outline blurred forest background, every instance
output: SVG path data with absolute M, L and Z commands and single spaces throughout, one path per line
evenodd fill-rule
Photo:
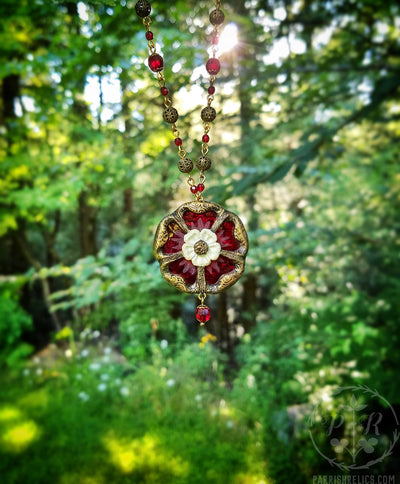
M 400 417 L 398 316 L 400 311 L 400 149 L 400 7 L 396 0 L 224 0 L 227 27 L 214 105 L 219 115 L 211 132 L 210 157 L 214 160 L 205 197 L 239 213 L 249 232 L 250 248 L 245 276 L 232 289 L 209 300 L 214 314 L 206 329 L 198 328 L 193 317 L 197 298 L 180 294 L 163 281 L 152 253 L 153 232 L 159 220 L 189 197 L 185 177 L 176 170 L 177 155 L 169 127 L 162 120 L 162 100 L 155 77 L 143 63 L 148 54 L 143 25 L 130 0 L 57 1 L 41 0 L 2 0 L 0 4 L 0 367 L 0 474 L 3 483 L 152 483 L 232 483 L 236 484 L 309 483 L 317 474 L 398 474 L 399 466 L 396 421 L 377 433 L 371 427 L 359 441 L 358 466 L 376 460 L 372 467 L 355 471 L 348 443 L 355 431 L 349 416 L 334 444 L 335 463 L 321 456 L 313 444 L 307 419 L 317 403 L 328 418 L 339 414 L 343 401 L 331 394 L 340 387 L 367 388 L 356 395 L 359 407 L 387 415 L 393 408 Z M 152 1 L 153 33 L 165 60 L 167 84 L 180 113 L 179 128 L 187 150 L 199 154 L 202 129 L 199 112 L 206 99 L 205 65 L 210 32 L 208 17 L 213 1 Z M 322 453 L 332 455 L 332 443 L 324 432 L 313 435 Z

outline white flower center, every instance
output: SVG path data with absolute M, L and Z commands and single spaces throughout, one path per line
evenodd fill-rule
M 184 235 L 184 243 L 182 247 L 183 256 L 187 260 L 192 262 L 196 267 L 204 267 L 210 264 L 212 260 L 217 260 L 221 251 L 221 246 L 217 241 L 217 237 L 215 233 L 208 229 L 202 229 L 201 231 L 194 229 Z

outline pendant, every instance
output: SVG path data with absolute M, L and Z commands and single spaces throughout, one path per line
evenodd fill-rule
M 184 292 L 199 294 L 200 304 L 196 311 L 196 318 L 203 324 L 210 319 L 209 308 L 203 304 L 207 294 L 216 294 L 233 285 L 243 274 L 245 266 L 245 259 L 248 249 L 248 239 L 246 231 L 239 217 L 215 203 L 200 200 L 184 203 L 174 212 L 165 217 L 159 224 L 156 231 L 153 248 L 155 256 L 159 263 L 162 276 L 173 286 Z

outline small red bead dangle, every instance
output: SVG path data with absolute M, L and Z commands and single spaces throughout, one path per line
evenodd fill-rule
M 203 293 L 198 295 L 200 302 L 196 309 L 195 316 L 197 320 L 200 324 L 202 326 L 210 320 L 211 314 L 210 308 L 204 304 L 205 299 L 207 294 Z

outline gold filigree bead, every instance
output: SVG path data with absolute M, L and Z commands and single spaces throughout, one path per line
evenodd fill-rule
M 212 11 L 211 12 L 209 18 L 210 19 L 210 23 L 215 26 L 216 25 L 220 25 L 224 22 L 225 18 L 224 14 L 221 9 L 216 9 Z
M 193 162 L 191 159 L 187 158 L 183 158 L 178 161 L 178 169 L 183 173 L 190 173 L 193 169 Z
M 200 240 L 194 244 L 194 249 L 195 253 L 199 255 L 206 255 L 209 249 L 208 245 L 204 240 Z
M 168 108 L 165 108 L 163 113 L 163 117 L 166 122 L 170 124 L 174 124 L 178 119 L 179 115 L 178 116 L 178 112 L 175 108 L 171 107 L 166 107 Z
M 209 106 L 206 106 L 201 112 L 201 119 L 205 122 L 211 122 L 215 120 L 216 116 L 216 111 L 213 107 Z
M 196 167 L 201 171 L 207 171 L 211 166 L 211 159 L 206 156 L 201 156 L 196 162 Z
M 139 17 L 144 18 L 151 14 L 151 5 L 149 1 L 145 0 L 140 0 L 136 3 L 135 8 L 136 13 Z

